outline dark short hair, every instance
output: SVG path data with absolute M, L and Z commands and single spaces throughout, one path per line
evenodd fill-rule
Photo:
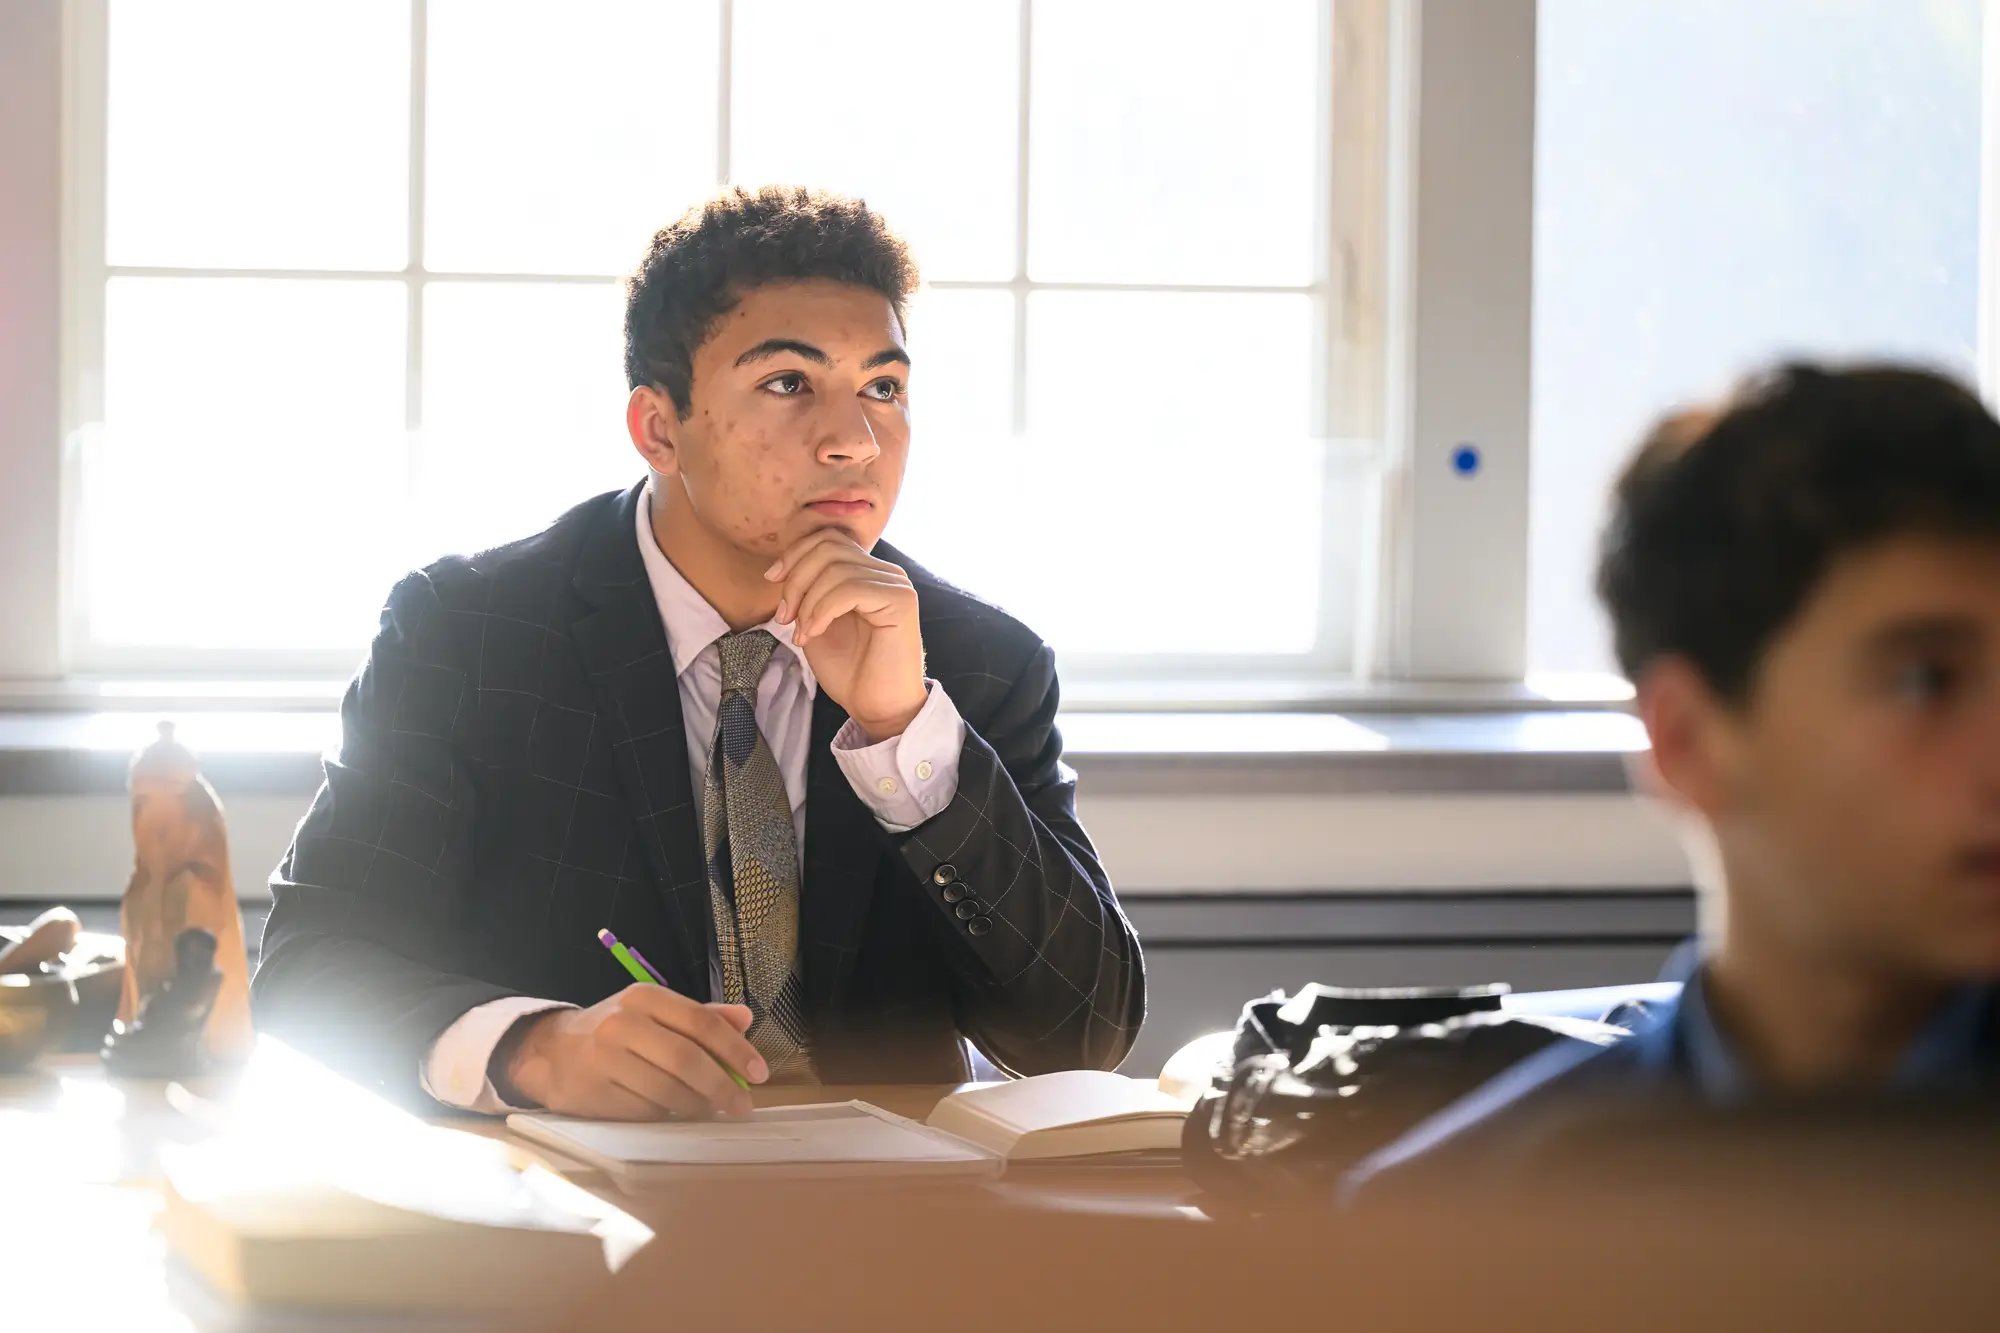
M 629 387 L 657 384 L 670 394 L 683 418 L 690 410 L 694 352 L 749 289 L 768 282 L 827 278 L 873 289 L 892 302 L 900 322 L 918 277 L 907 247 L 863 201 L 798 187 L 735 188 L 693 207 L 654 235 L 642 264 L 626 279 L 625 364 Z
M 1632 680 L 1662 655 L 1685 656 L 1719 694 L 1736 703 L 1748 701 L 1764 653 L 1777 633 L 1801 610 L 1836 558 L 1891 536 L 1916 533 L 2000 539 L 2000 425 L 1972 392 L 1950 378 L 1922 369 L 1885 365 L 1832 368 L 1795 362 L 1754 377 L 1720 406 L 1677 412 L 1657 424 L 1615 485 L 1611 517 L 1602 542 L 1596 588 L 1612 619 L 1618 663 Z

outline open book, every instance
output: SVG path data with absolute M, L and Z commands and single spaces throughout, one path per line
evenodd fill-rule
M 996 1177 L 1007 1162 L 1116 1154 L 1177 1154 L 1188 1103 L 1147 1082 L 1096 1071 L 1074 1070 L 970 1089 L 945 1097 L 922 1124 L 860 1101 L 762 1108 L 745 1117 L 698 1121 L 604 1122 L 544 1114 L 512 1114 L 507 1127 L 527 1140 L 608 1175 L 624 1189 L 695 1179 L 777 1176 L 793 1179 L 866 1175 L 958 1180 Z
M 1178 1152 L 1189 1103 L 1161 1090 L 1156 1084 L 1102 1071 L 1064 1071 L 966 1090 L 942 1099 L 928 1119 L 929 1125 L 986 1148 L 1011 1161 L 1147 1152 Z

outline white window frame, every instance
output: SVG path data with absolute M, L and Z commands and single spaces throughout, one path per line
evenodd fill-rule
M 1321 57 L 1340 77 L 1322 78 L 1322 132 L 1361 179 L 1320 180 L 1327 248 L 1312 291 L 1326 313 L 1317 399 L 1328 437 L 1379 439 L 1380 530 L 1368 535 L 1381 567 L 1355 580 L 1364 595 L 1353 619 L 1355 673 L 1318 670 L 1286 680 L 1231 664 L 1158 657 L 1080 663 L 1108 701 L 1125 685 L 1147 705 L 1336 701 L 1397 693 L 1413 682 L 1445 682 L 1472 698 L 1516 697 L 1525 656 L 1528 356 L 1533 157 L 1535 0 L 1330 0 Z M 0 505 L 22 557 L 0 570 L 0 611 L 14 627 L 0 642 L 0 680 L 160 672 L 167 662 L 80 651 L 77 612 L 62 576 L 74 517 L 74 430 L 100 406 L 103 265 L 104 0 L 26 0 L 17 22 L 61 26 L 62 159 L 60 405 L 0 418 L 0 467 L 10 494 Z M 279 675 L 279 662 L 221 653 L 177 659 L 180 674 L 230 678 Z M 1024 349 L 1018 312 L 1032 289 L 1019 260 L 1012 281 L 936 285 L 1007 287 L 1017 299 L 1016 414 Z M 0 136 L 7 168 L 47 157 L 47 144 L 18 132 Z M 284 674 L 343 674 L 353 663 L 283 655 Z M 421 354 L 420 320 L 421 250 L 413 248 L 410 281 L 413 359 Z M 1470 480 L 1451 468 L 1452 453 L 1465 442 L 1479 446 L 1484 464 Z M 1328 459 L 1329 484 L 1351 485 L 1355 454 L 1335 448 Z M 421 182 L 422 108 L 414 104 L 412 181 Z M 727 46 L 717 172 L 727 175 Z M 413 9 L 413 66 L 422 70 L 423 3 Z M 46 233 L 24 234 L 29 258 L 52 259 Z M 1023 7 L 1022 70 L 1027 71 L 1032 2 Z M 1026 209 L 1026 107 L 1024 86 L 1021 208 Z M 412 232 L 421 225 L 422 190 L 412 190 Z M 469 275 L 466 280 L 513 280 L 541 275 Z M 422 380 L 412 375 L 412 422 Z
M 2000 0 L 1984 0 L 1982 19 L 1981 193 L 1979 209 L 1980 247 L 1976 354 L 1982 395 L 1989 405 L 2000 409 L 2000 261 L 2000 193 Z
M 1526 666 L 1529 415 L 1537 4 L 1532 0 L 1428 0 L 1420 5 L 1392 5 L 1390 46 L 1388 282 L 1387 435 L 1397 453 L 1385 475 L 1401 489 L 1390 502 L 1382 586 L 1386 616 L 1377 665 L 1390 679 L 1519 683 Z M 1453 461 L 1466 445 L 1478 450 L 1479 470 L 1463 475 Z

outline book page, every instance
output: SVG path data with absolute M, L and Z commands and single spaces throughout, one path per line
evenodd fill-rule
M 1153 1084 L 1100 1071 L 1065 1071 L 957 1093 L 941 1102 L 929 1123 L 956 1132 L 967 1116 L 988 1120 L 1018 1134 L 1035 1130 L 1157 1116 L 1179 1118 L 1185 1116 L 1186 1106 Z
M 779 1165 L 857 1162 L 931 1162 L 968 1160 L 979 1156 L 974 1150 L 851 1103 L 759 1109 L 746 1118 L 645 1123 L 597 1122 L 550 1116 L 534 1116 L 535 1123 L 558 1148 L 565 1139 L 593 1155 L 634 1166 L 654 1164 L 724 1164 Z

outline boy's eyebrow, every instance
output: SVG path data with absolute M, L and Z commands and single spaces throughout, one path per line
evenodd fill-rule
M 1948 613 L 1936 613 L 1914 616 L 1891 622 L 1872 631 L 1863 642 L 1862 651 L 1872 657 L 1921 648 L 1960 648 L 1977 642 L 1984 634 L 1980 623 L 1971 616 Z
M 741 367 L 762 359 L 789 353 L 821 366 L 831 366 L 832 360 L 823 350 L 799 340 L 779 337 L 767 339 L 750 348 L 737 358 L 735 365 Z M 900 363 L 906 367 L 910 365 L 910 357 L 902 348 L 892 346 L 879 351 L 863 363 L 862 369 L 868 370 L 892 363 Z
M 788 338 L 769 338 L 752 347 L 737 358 L 735 365 L 739 367 L 773 356 L 790 353 L 821 366 L 831 366 L 831 360 L 824 351 L 808 343 Z

